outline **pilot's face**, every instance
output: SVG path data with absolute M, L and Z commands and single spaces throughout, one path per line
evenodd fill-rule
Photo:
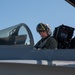
M 46 31 L 42 31 L 44 32 L 39 32 L 40 36 L 43 38 L 47 37 L 48 35 Z

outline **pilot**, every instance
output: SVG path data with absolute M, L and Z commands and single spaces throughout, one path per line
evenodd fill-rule
M 35 45 L 34 48 L 39 49 L 37 50 L 46 49 L 57 49 L 57 42 L 51 35 L 52 33 L 50 28 L 49 25 L 43 23 L 39 23 L 36 28 L 37 32 L 40 34 L 41 38 Z

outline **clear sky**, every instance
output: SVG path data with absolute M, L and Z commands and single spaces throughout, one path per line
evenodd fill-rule
M 60 26 L 58 25 L 64 24 L 75 28 L 75 8 L 69 4 L 64 0 L 0 0 L 0 29 L 2 29 L 15 25 L 20 23 L 24 23 L 28 25 L 28 26 L 31 30 L 34 38 L 34 41 L 37 42 L 40 38 L 39 34 L 36 32 L 36 27 L 39 22 L 40 24 L 40 22 L 49 24 L 52 30 L 53 31 L 55 27 Z

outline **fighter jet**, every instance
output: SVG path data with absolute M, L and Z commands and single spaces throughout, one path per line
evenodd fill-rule
M 63 24 L 58 26 L 59 27 L 56 27 L 54 31 L 53 36 L 58 42 L 58 49 L 56 50 L 50 49 L 38 50 L 34 48 L 34 38 L 32 33 L 29 27 L 24 23 L 19 23 L 21 24 L 14 25 L 11 27 L 5 28 L 7 29 L 0 30 L 0 75 L 75 75 L 75 47 L 74 40 L 75 38 L 72 38 L 75 28 L 71 27 L 68 26 Z M 70 0 L 66 0 L 68 1 Z M 71 0 L 73 1 L 75 0 Z M 61 38 L 63 39 L 60 39 Z
M 1 30 L 0 31 L 0 42 L 1 40 L 0 45 L 0 74 L 3 75 L 39 75 L 37 74 L 44 75 L 64 75 L 62 74 L 67 75 L 74 75 L 75 73 L 75 49 L 67 49 L 69 48 L 64 49 L 60 49 L 60 48 L 56 50 L 48 49 L 42 50 L 38 50 L 34 49 L 34 39 L 31 31 L 28 26 L 24 23 L 19 23 L 21 24 L 15 25 L 14 26 Z M 58 27 L 64 26 L 62 25 Z M 56 29 L 59 27 L 55 28 Z M 65 34 L 64 31 L 63 33 Z

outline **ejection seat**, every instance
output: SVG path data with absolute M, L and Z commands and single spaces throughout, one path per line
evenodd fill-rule
M 55 28 L 55 29 L 53 33 L 53 37 L 57 40 L 58 44 L 58 49 L 69 49 L 69 48 L 71 44 L 72 43 L 70 43 L 74 33 L 74 28 L 69 26 L 63 25 L 63 24 Z

